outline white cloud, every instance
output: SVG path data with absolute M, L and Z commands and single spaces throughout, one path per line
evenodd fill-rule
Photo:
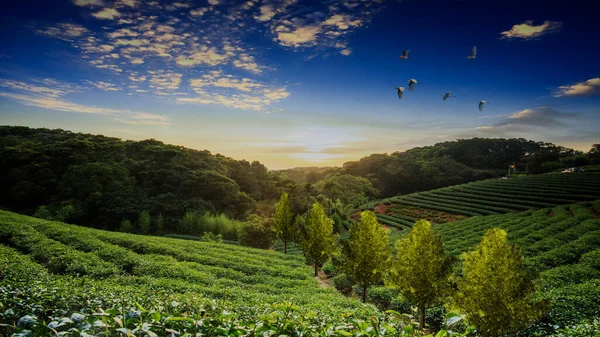
M 101 6 L 103 5 L 103 1 L 101 0 L 73 0 L 74 4 L 78 6 Z
M 200 78 L 190 80 L 190 86 L 196 93 L 195 97 L 177 98 L 177 102 L 184 103 L 209 104 L 214 104 L 221 105 L 232 108 L 248 110 L 264 110 L 265 107 L 289 96 L 289 92 L 287 92 L 285 87 L 275 88 L 266 86 L 262 84 L 247 78 L 236 78 L 231 75 L 224 74 L 220 71 L 213 71 Z
M 271 19 L 276 13 L 272 5 L 262 5 L 260 8 L 260 14 L 259 16 L 255 16 L 256 20 L 264 22 L 267 21 L 271 20 Z
M 344 49 L 340 51 L 340 55 L 341 54 L 345 56 L 347 56 L 351 54 L 352 52 L 353 51 L 349 48 L 345 49 Z
M 130 7 L 135 7 L 136 3 L 136 0 L 121 0 L 121 3 Z
M 188 55 L 181 55 L 176 58 L 176 63 L 182 66 L 192 66 L 202 64 L 213 66 L 224 63 L 230 56 L 232 54 L 225 52 L 220 52 L 214 47 L 210 47 L 203 45 L 200 50 L 192 53 Z
M 310 4 L 302 3 L 296 4 L 296 0 L 287 0 L 279 8 L 270 3 L 263 4 L 260 8 L 260 12 L 254 19 L 265 23 L 279 44 L 287 47 L 304 48 L 317 46 L 322 51 L 328 48 L 337 48 L 343 56 L 352 52 L 347 46 L 347 36 L 360 27 L 367 25 L 375 14 L 381 7 L 383 0 L 334 2 L 326 4 L 322 2 Z
M 121 16 L 121 12 L 120 14 L 116 9 L 112 8 L 104 8 L 104 9 L 100 11 L 93 14 L 92 15 L 97 18 L 99 19 L 108 20 L 113 20 Z
M 98 89 L 105 91 L 118 91 L 122 90 L 122 89 L 115 86 L 114 84 L 100 81 L 94 81 L 86 80 L 85 82 L 97 88 Z
M 233 78 L 233 75 L 224 75 L 219 71 L 214 71 L 209 74 L 203 75 L 203 77 L 198 79 L 190 79 L 190 85 L 193 89 L 207 87 L 213 86 L 211 87 L 229 88 L 238 90 L 248 92 L 252 91 L 253 89 L 262 87 L 263 85 L 255 82 L 247 78 L 239 79 Z
M 209 9 L 207 8 L 199 8 L 201 9 L 197 9 L 190 11 L 190 15 L 194 17 L 199 17 L 204 15 L 205 13 L 209 11 Z
M 278 39 L 281 44 L 285 46 L 292 46 L 297 47 L 303 45 L 314 45 L 317 39 L 317 35 L 321 29 L 321 25 L 314 25 L 310 26 L 297 27 L 294 31 L 288 32 L 277 32 Z
M 587 96 L 600 95 L 600 77 L 592 78 L 583 82 L 577 83 L 573 85 L 565 85 L 559 87 L 555 97 L 568 96 Z
M 149 81 L 151 84 L 149 87 L 154 89 L 158 91 L 169 90 L 174 90 L 178 89 L 182 81 L 182 74 L 175 73 L 169 72 L 159 71 L 154 73 L 152 77 Z
M 545 34 L 557 31 L 561 28 L 562 24 L 561 22 L 549 21 L 545 21 L 543 24 L 535 26 L 532 20 L 529 20 L 519 24 L 514 25 L 511 29 L 507 31 L 501 32 L 502 38 L 509 39 L 517 38 L 526 40 L 535 38 Z
M 64 23 L 60 23 L 54 26 L 49 26 L 44 30 L 36 30 L 40 34 L 45 35 L 67 41 L 73 41 L 74 38 L 80 37 L 89 33 L 89 30 L 82 26 L 76 24 Z
M 218 0 L 208 0 L 209 4 L 214 6 L 219 4 L 221 2 Z

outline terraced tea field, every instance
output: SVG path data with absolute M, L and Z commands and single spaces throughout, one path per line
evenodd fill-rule
M 600 200 L 593 201 L 515 213 L 486 216 L 477 216 L 451 223 L 434 225 L 434 229 L 442 235 L 447 252 L 457 256 L 463 252 L 471 250 L 478 244 L 487 230 L 493 227 L 498 227 L 507 231 L 509 240 L 522 248 L 528 269 L 540 273 L 542 289 L 539 296 L 551 300 L 551 321 L 556 324 L 569 324 L 583 318 L 600 318 Z
M 570 174 L 549 174 L 506 179 L 494 179 L 476 182 L 401 196 L 394 197 L 377 202 L 371 202 L 362 206 L 360 210 L 369 209 L 377 209 L 385 205 L 385 216 L 378 216 L 381 222 L 388 225 L 393 225 L 401 228 L 419 218 L 425 218 L 435 223 L 454 221 L 461 217 L 499 214 L 551 207 L 560 205 L 600 199 L 600 173 L 572 173 Z
M 16 315 L 35 314 L 44 317 L 75 311 L 90 313 L 102 308 L 109 308 L 121 302 L 137 303 L 141 306 L 176 306 L 175 311 L 184 312 L 190 308 L 208 308 L 212 305 L 247 316 L 255 316 L 271 304 L 294 298 L 294 303 L 308 309 L 331 313 L 352 312 L 359 316 L 371 315 L 374 309 L 355 300 L 347 299 L 333 289 L 320 289 L 303 257 L 232 245 L 110 232 L 37 219 L 0 210 L 0 306 L 13 309 Z

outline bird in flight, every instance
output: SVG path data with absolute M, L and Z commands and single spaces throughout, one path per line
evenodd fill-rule
M 414 84 L 418 84 L 417 80 L 415 79 L 410 79 L 409 81 L 408 79 L 408 84 L 410 91 L 414 91 Z
M 411 50 L 403 50 L 402 55 L 401 54 L 400 59 L 408 59 L 408 55 L 410 51 Z
M 484 100 L 480 100 L 478 104 L 479 111 L 482 111 L 484 104 L 487 104 L 491 102 L 489 102 Z
M 454 97 L 456 96 L 452 96 L 451 93 L 452 92 L 448 92 L 443 95 L 443 100 L 447 100 L 449 98 Z
M 473 46 L 471 53 L 471 55 L 466 57 L 469 59 L 475 59 L 476 57 L 477 50 L 476 46 Z
M 397 90 L 398 98 L 401 99 L 405 90 L 405 88 L 403 87 L 398 87 L 396 88 Z

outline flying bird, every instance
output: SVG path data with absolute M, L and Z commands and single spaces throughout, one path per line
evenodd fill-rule
M 410 91 L 414 91 L 414 84 L 418 84 L 417 80 L 415 79 L 410 79 L 409 81 L 408 79 L 408 84 Z
M 401 99 L 405 90 L 405 88 L 403 87 L 398 87 L 396 88 L 397 90 L 398 98 Z
M 448 92 L 443 95 L 443 100 L 446 100 L 451 97 L 455 97 L 456 96 L 452 96 L 451 93 L 452 92 Z
M 410 51 L 411 50 L 403 50 L 402 55 L 401 54 L 400 59 L 408 59 L 408 55 Z
M 471 53 L 471 55 L 466 57 L 469 59 L 475 59 L 476 57 L 477 50 L 476 46 L 473 46 Z
M 480 100 L 478 104 L 479 111 L 482 111 L 484 104 L 487 104 L 491 102 L 489 102 L 484 100 Z

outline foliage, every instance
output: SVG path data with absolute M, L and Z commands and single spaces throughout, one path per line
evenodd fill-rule
M 363 288 L 363 302 L 367 301 L 368 287 L 383 280 L 387 273 L 391 252 L 388 234 L 390 232 L 379 225 L 374 213 L 370 211 L 365 211 L 361 213 L 361 221 L 354 225 L 350 231 L 350 239 L 343 241 L 342 255 L 340 266 L 341 270 L 347 275 L 356 283 L 360 284 Z
M 121 221 L 119 231 L 127 233 L 132 233 L 134 229 L 132 224 L 130 220 L 126 219 Z
M 337 235 L 333 234 L 333 221 L 327 217 L 323 208 L 319 203 L 314 203 L 312 208 L 308 213 L 306 217 L 305 223 L 299 244 L 306 256 L 314 265 L 314 275 L 317 276 L 319 267 L 328 260 L 331 256 L 335 254 L 337 249 L 336 242 Z
M 441 236 L 431 230 L 431 223 L 425 220 L 419 220 L 415 224 L 408 236 L 396 242 L 396 255 L 393 260 L 389 283 L 398 288 L 403 297 L 411 303 L 418 306 L 420 318 L 420 329 L 424 329 L 425 315 L 425 309 L 437 303 L 445 296 L 450 295 L 450 288 L 449 275 L 452 270 L 452 259 L 445 255 Z
M 280 192 L 280 179 L 257 162 L 238 161 L 205 151 L 199 151 L 162 143 L 156 140 L 128 141 L 102 136 L 69 132 L 62 130 L 32 129 L 24 127 L 0 126 L 0 189 L 4 192 L 0 196 L 0 205 L 11 210 L 32 214 L 39 206 L 45 206 L 54 220 L 107 229 L 116 230 L 123 219 L 135 220 L 144 209 L 151 214 L 163 213 L 165 230 L 173 233 L 178 221 L 187 210 L 208 211 L 236 218 L 244 218 L 254 207 L 256 200 L 273 200 Z M 71 206 L 71 212 L 61 214 L 61 208 Z
M 162 215 L 162 213 L 161 213 L 155 218 L 154 231 L 155 233 L 162 234 L 164 231 L 164 219 Z
M 151 217 L 148 211 L 142 211 L 139 216 L 138 222 L 139 232 L 142 234 L 148 234 L 150 233 L 151 225 L 152 222 Z
M 466 313 L 467 320 L 477 328 L 478 333 L 484 336 L 502 336 L 508 333 L 514 333 L 525 327 L 530 323 L 541 316 L 543 308 L 543 303 L 537 303 L 532 299 L 535 290 L 533 281 L 523 268 L 523 257 L 519 247 L 508 243 L 506 232 L 497 228 L 493 228 L 488 231 L 475 251 L 463 254 L 462 277 L 457 280 L 458 291 L 455 296 L 455 304 Z
M 275 233 L 273 229 L 265 223 L 264 219 L 252 214 L 248 220 L 240 224 L 238 235 L 238 240 L 240 244 L 256 248 L 260 248 L 267 249 L 271 247 L 275 238 Z
M 276 204 L 275 209 L 274 225 L 276 232 L 278 238 L 283 241 L 284 245 L 284 253 L 287 254 L 287 246 L 288 242 L 294 241 L 298 236 L 296 228 L 294 225 L 294 220 L 292 212 L 291 205 L 288 199 L 288 194 L 285 192 L 283 192 L 278 203 Z

